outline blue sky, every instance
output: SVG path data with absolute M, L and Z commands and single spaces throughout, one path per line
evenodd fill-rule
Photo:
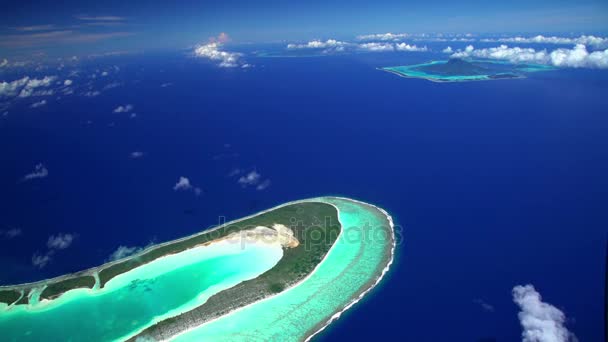
M 83 53 L 130 49 L 171 48 L 184 48 L 226 31 L 235 42 L 265 42 L 285 40 L 304 40 L 316 38 L 344 38 L 366 33 L 395 32 L 512 33 L 544 33 L 601 34 L 608 31 L 608 2 L 600 0 L 571 1 L 521 0 L 502 2 L 474 0 L 456 2 L 451 0 L 407 1 L 390 0 L 376 1 L 347 0 L 331 1 L 311 0 L 307 1 L 249 0 L 207 1 L 182 1 L 178 3 L 167 1 L 115 1 L 93 2 L 71 1 L 61 2 L 45 0 L 5 3 L 0 19 L 3 24 L 0 30 L 0 57 L 37 51 L 64 53 Z

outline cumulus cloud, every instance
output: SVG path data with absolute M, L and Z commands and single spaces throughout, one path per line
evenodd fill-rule
M 52 95 L 54 92 L 45 91 L 39 92 L 35 92 L 36 89 L 42 87 L 49 87 L 54 82 L 57 77 L 55 76 L 46 76 L 41 79 L 28 79 L 24 86 L 19 93 L 19 97 L 40 96 L 48 95 Z
M 173 188 L 174 191 L 187 190 L 193 189 L 189 179 L 186 177 L 182 177 L 184 176 L 180 177 L 178 181 Z
M 522 36 L 514 37 L 490 38 L 481 39 L 482 42 L 493 42 L 516 43 L 527 43 L 550 44 L 560 44 L 565 45 L 570 44 L 574 45 L 581 44 L 588 46 L 592 46 L 596 48 L 604 48 L 608 47 L 608 38 L 598 37 L 591 35 L 582 35 L 578 37 L 566 37 L 548 36 L 539 35 L 532 37 L 520 37 Z
M 63 234 L 61 233 L 57 235 L 53 235 L 48 238 L 47 245 L 47 252 L 43 254 L 36 252 L 32 257 L 32 265 L 40 269 L 41 269 L 48 265 L 51 261 L 55 254 L 58 250 L 62 250 L 68 248 L 72 243 L 75 238 L 74 234 Z
M 114 82 L 110 83 L 104 86 L 103 89 L 104 91 L 107 90 L 115 88 L 121 86 L 121 83 L 117 82 Z
M 408 37 L 409 35 L 405 33 L 396 34 L 390 33 L 383 33 L 381 34 L 373 34 L 361 35 L 357 36 L 357 40 L 366 41 L 393 41 L 403 39 Z
M 132 247 L 124 246 L 120 245 L 113 253 L 111 253 L 107 260 L 108 261 L 114 261 L 125 258 L 132 255 L 136 254 L 143 250 L 145 248 L 139 247 Z
M 352 44 L 346 42 L 340 41 L 333 39 L 329 39 L 325 41 L 320 40 L 316 40 L 310 41 L 304 44 L 288 44 L 287 47 L 289 49 L 324 49 L 333 48 L 346 47 Z
M 123 106 L 121 105 L 119 106 L 113 110 L 113 113 L 127 113 L 133 110 L 134 108 L 134 106 L 130 104 L 128 104 Z
M 512 291 L 514 302 L 519 306 L 520 310 L 518 316 L 523 329 L 522 338 L 522 342 L 576 342 L 577 339 L 564 325 L 566 318 L 564 313 L 555 307 L 548 303 L 543 302 L 541 296 L 532 285 L 527 285 L 523 286 L 515 286 Z
M 395 48 L 394 48 L 393 44 L 388 43 L 384 43 L 372 42 L 370 43 L 366 43 L 360 44 L 359 43 L 358 48 L 362 50 L 374 52 L 379 52 L 394 51 Z
M 584 45 L 579 44 L 571 49 L 560 48 L 548 53 L 547 50 L 536 50 L 532 48 L 525 48 L 515 47 L 511 48 L 506 45 L 502 45 L 498 47 L 480 49 L 476 49 L 471 45 L 467 46 L 465 50 L 459 50 L 450 57 L 457 58 L 466 58 L 471 57 L 507 60 L 513 63 L 530 63 L 545 64 L 560 67 L 587 68 L 608 68 L 608 49 L 601 51 L 589 52 Z
M 22 234 L 22 230 L 18 228 L 14 228 L 14 227 L 7 230 L 0 230 L 0 237 L 7 239 L 12 239 L 21 235 Z
M 50 262 L 52 257 L 52 253 L 48 253 L 43 255 L 38 253 L 35 253 L 32 257 L 32 265 L 40 269 L 44 268 Z
M 193 186 L 189 179 L 189 178 L 181 176 L 176 184 L 174 185 L 173 190 L 176 191 L 193 191 L 197 196 L 201 194 L 202 193 L 202 189 L 198 187 Z
M 3 59 L 1 63 L 0 61 L 0 68 L 8 66 L 8 61 L 7 59 Z
M 229 52 L 220 50 L 222 46 L 222 44 L 218 42 L 213 42 L 205 44 L 196 46 L 194 51 L 194 55 L 201 58 L 206 58 L 215 61 L 219 61 L 219 67 L 237 67 L 241 65 L 240 60 L 241 54 L 239 53 Z
M 395 45 L 396 50 L 401 51 L 421 52 L 429 51 L 428 50 L 427 46 L 419 47 L 415 45 L 410 45 L 406 43 L 399 43 Z
M 451 54 L 454 53 L 453 49 L 449 46 L 442 50 L 443 53 Z
M 28 181 L 30 180 L 44 178 L 48 176 L 48 171 L 46 167 L 41 163 L 40 163 L 36 165 L 34 171 L 30 173 L 25 175 L 22 180 L 24 181 Z
M 228 175 L 228 177 L 233 177 L 239 175 L 241 172 L 241 170 L 237 168 L 236 168 L 232 170 L 231 170 Z
M 16 96 L 21 88 L 26 85 L 29 80 L 29 76 L 28 78 L 27 76 L 20 79 L 9 82 L 0 82 L 0 96 L 9 97 Z
M 40 100 L 42 101 L 35 102 L 30 105 L 31 108 L 38 108 L 43 106 L 47 104 L 47 101 L 45 100 Z
M 268 179 L 263 180 L 262 175 L 255 170 L 248 173 L 244 174 L 240 177 L 239 177 L 237 181 L 241 186 L 245 188 L 250 187 L 255 187 L 256 190 L 261 191 L 267 189 L 271 185 L 271 181 Z M 228 176 L 235 176 L 241 173 L 241 171 L 237 169 L 231 172 Z
M 9 82 L 0 82 L 0 97 L 12 97 L 17 96 L 21 97 L 38 96 L 51 95 L 53 94 L 52 90 L 48 90 L 36 91 L 37 88 L 43 88 L 51 86 L 57 77 L 55 76 L 46 76 L 40 79 L 25 76 L 23 78 Z
M 360 50 L 374 52 L 407 51 L 426 51 L 429 49 L 425 46 L 421 47 L 414 45 L 410 45 L 406 43 L 396 43 L 394 44 L 388 41 L 394 40 L 405 37 L 405 35 L 396 35 L 389 33 L 388 34 L 360 36 L 356 38 L 362 41 L 368 41 L 370 42 L 358 43 L 353 43 L 331 39 L 325 41 L 319 40 L 315 40 L 302 44 L 288 44 L 287 49 L 295 50 L 296 49 L 316 49 L 321 50 L 325 53 L 353 51 Z
M 601 68 L 603 69 L 608 68 L 608 49 L 601 51 L 597 51 L 589 53 L 584 45 L 578 44 L 572 49 L 558 49 L 550 53 L 551 64 L 558 67 L 591 68 Z
M 238 183 L 245 187 L 248 186 L 252 186 L 258 184 L 261 178 L 261 175 L 256 171 L 254 170 L 242 176 L 238 179 Z
M 263 181 L 256 186 L 256 190 L 261 191 L 266 189 L 271 185 L 271 181 L 267 179 Z
M 95 97 L 101 94 L 101 92 L 99 91 L 88 91 L 82 94 L 85 96 L 88 97 Z
M 131 153 L 130 154 L 130 158 L 134 159 L 138 159 L 143 158 L 144 154 L 145 153 L 140 151 L 136 151 Z
M 73 81 L 69 79 L 66 79 L 63 84 L 65 85 L 63 86 L 68 86 L 72 85 Z
M 47 242 L 47 247 L 51 250 L 59 250 L 68 248 L 72 243 L 74 239 L 74 235 L 72 234 L 57 234 L 59 235 L 50 236 Z

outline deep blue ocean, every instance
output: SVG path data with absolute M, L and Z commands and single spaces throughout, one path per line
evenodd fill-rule
M 66 96 L 35 110 L 18 102 L 0 122 L 0 227 L 19 227 L 23 232 L 19 238 L 0 240 L 0 284 L 37 280 L 101 264 L 119 245 L 140 246 L 181 237 L 217 223 L 219 216 L 235 219 L 287 201 L 323 195 L 341 195 L 374 203 L 388 210 L 405 233 L 393 268 L 381 285 L 321 335 L 319 341 L 375 339 L 410 341 L 519 341 L 521 329 L 510 291 L 516 285 L 533 284 L 546 301 L 566 312 L 568 328 L 582 341 L 600 341 L 603 337 L 603 302 L 606 235 L 608 228 L 608 71 L 566 69 L 532 74 L 526 79 L 441 84 L 419 79 L 402 78 L 375 68 L 423 62 L 440 57 L 431 53 L 362 54 L 303 58 L 246 57 L 253 67 L 246 69 L 217 68 L 216 63 L 187 56 L 185 52 L 158 53 L 101 58 L 82 63 L 76 85 L 96 68 L 119 66 L 119 70 L 102 79 L 89 80 L 97 90 L 114 81 L 120 84 L 96 97 Z M 45 252 L 48 236 L 61 232 L 77 234 L 72 246 L 54 254 L 52 262 L 40 271 L 31 265 L 32 254 Z M 246 172 L 255 170 L 272 183 L 267 189 L 243 188 L 230 173 L 237 168 Z M 172 190 L 181 175 L 203 190 L 201 195 Z M 38 163 L 44 163 L 50 174 L 44 179 L 19 182 Z M 119 105 L 132 104 L 137 117 L 111 111 Z M 133 151 L 145 152 L 142 159 L 129 158 Z M 493 311 L 483 310 L 480 300 L 494 307 Z

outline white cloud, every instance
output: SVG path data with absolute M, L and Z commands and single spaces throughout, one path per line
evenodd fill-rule
M 204 44 L 196 46 L 194 52 L 195 56 L 221 62 L 219 65 L 221 67 L 235 67 L 239 66 L 239 59 L 241 56 L 241 54 L 231 52 L 221 51 L 222 44 L 217 42 L 211 42 L 213 43 Z
M 26 85 L 29 80 L 29 76 L 28 78 L 27 76 L 20 79 L 12 81 L 13 82 L 0 82 L 0 96 L 11 97 L 17 95 L 19 89 Z
M 101 92 L 97 91 L 88 91 L 83 94 L 83 95 L 87 97 L 95 97 L 101 94 Z
M 573 44 L 571 45 L 581 44 L 598 48 L 604 48 L 608 47 L 608 38 L 598 37 L 591 35 L 588 36 L 584 35 L 572 38 L 570 37 L 563 37 L 538 35 L 533 37 L 523 37 L 519 36 L 517 37 L 495 38 L 489 38 L 481 39 L 482 42 L 494 42 L 517 43 L 527 43 L 550 44 Z
M 192 186 L 189 179 L 186 177 L 182 177 L 184 176 L 180 177 L 178 181 L 173 188 L 174 191 L 183 191 L 192 189 Z
M 136 247 L 120 246 L 108 257 L 108 261 L 113 261 L 128 257 L 129 256 L 136 254 L 143 250 L 143 248 L 141 247 Z
M 352 44 L 346 42 L 340 41 L 333 39 L 329 39 L 325 41 L 317 40 L 310 41 L 304 44 L 288 44 L 287 47 L 289 49 L 324 49 L 333 48 L 346 47 Z
M 36 267 L 40 269 L 44 268 L 47 264 L 51 261 L 52 253 L 48 253 L 44 255 L 42 255 L 37 253 L 32 256 L 32 264 Z
M 608 68 L 608 49 L 589 53 L 584 45 L 580 44 L 571 49 L 560 48 L 549 53 L 545 50 L 536 50 L 532 48 L 525 48 L 515 47 L 511 48 L 506 45 L 492 48 L 476 49 L 470 44 L 464 51 L 460 50 L 450 56 L 456 58 L 464 58 L 471 57 L 507 60 L 513 63 L 530 63 L 545 64 L 560 67 L 587 68 Z
M 241 170 L 237 168 L 234 169 L 229 172 L 228 177 L 233 177 L 239 175 L 241 172 Z
M 532 285 L 526 285 L 524 286 L 515 286 L 513 289 L 513 301 L 521 308 L 518 316 L 523 329 L 522 338 L 522 342 L 574 342 L 578 340 L 564 325 L 566 318 L 563 312 L 548 303 L 542 302 L 542 298 Z
M 108 84 L 103 87 L 103 90 L 107 90 L 115 88 L 121 86 L 121 83 L 117 82 L 113 82 Z
M 271 181 L 268 179 L 265 180 L 257 185 L 256 188 L 256 190 L 261 191 L 266 189 L 271 185 Z
M 47 101 L 46 100 L 42 100 L 37 102 L 36 102 L 30 105 L 31 108 L 36 108 L 41 107 L 47 104 Z
M 41 79 L 29 79 L 19 94 L 19 97 L 28 97 L 33 95 L 37 96 L 52 95 L 52 91 L 50 92 L 45 92 L 35 93 L 34 90 L 41 87 L 49 87 L 54 81 L 58 77 L 54 76 L 46 76 Z
M 44 268 L 52 259 L 52 258 L 58 250 L 62 250 L 68 248 L 72 243 L 75 237 L 73 234 L 63 234 L 59 234 L 50 236 L 47 242 L 47 250 L 46 254 L 35 253 L 32 257 L 32 264 L 36 267 L 40 269 Z
M 140 151 L 135 151 L 130 154 L 130 157 L 133 159 L 138 159 L 143 157 L 144 155 L 144 153 Z
M 1 63 L 0 61 L 0 68 L 5 67 L 8 65 L 8 61 L 7 59 L 3 59 Z
M 494 306 L 488 303 L 481 299 L 474 299 L 473 301 L 474 303 L 479 305 L 484 311 L 490 312 L 494 312 L 495 310 Z
M 108 73 L 109 72 L 105 71 L 101 73 L 101 76 L 104 77 L 108 75 Z
M 245 188 L 250 187 L 255 187 L 256 190 L 261 191 L 267 189 L 271 185 L 271 181 L 268 179 L 262 180 L 262 175 L 255 170 L 248 173 L 244 174 L 240 177 L 239 177 L 237 181 L 241 186 Z M 242 173 L 240 169 L 235 169 L 228 175 L 231 177 L 236 176 Z
M 288 44 L 286 49 L 322 49 L 324 53 L 338 52 L 360 50 L 376 52 L 405 51 L 425 51 L 429 50 L 426 46 L 422 47 L 405 43 L 399 43 L 395 44 L 386 41 L 394 40 L 405 37 L 406 35 L 398 34 L 398 35 L 387 33 L 388 34 L 360 36 L 356 38 L 363 41 L 374 40 L 378 40 L 364 43 L 353 43 L 331 39 L 325 41 L 319 40 L 315 40 L 302 44 Z
M 427 46 L 419 47 L 415 45 L 411 45 L 404 43 L 399 43 L 395 45 L 396 50 L 401 51 L 421 52 L 429 51 L 428 50 Z
M 191 191 L 197 196 L 201 195 L 203 190 L 199 187 L 194 186 L 187 177 L 182 176 L 174 186 L 173 189 L 175 191 Z
M 558 49 L 550 53 L 551 64 L 558 67 L 591 68 L 599 68 L 603 69 L 608 68 L 608 49 L 601 51 L 597 51 L 589 53 L 584 45 L 579 44 L 572 49 Z
M 21 235 L 22 234 L 22 230 L 18 228 L 11 228 L 7 230 L 0 230 L 0 237 L 6 238 L 7 239 L 11 239 Z
M 124 106 L 119 106 L 113 110 L 113 113 L 127 113 L 133 110 L 134 108 L 134 106 L 130 104 L 128 104 Z
M 27 181 L 35 179 L 44 178 L 48 176 L 48 171 L 46 167 L 41 163 L 40 163 L 35 166 L 35 170 L 32 172 L 28 174 L 23 177 L 23 181 Z
M 69 79 L 66 79 L 63 84 L 66 86 L 68 86 L 72 85 L 73 81 Z
M 59 234 L 54 236 L 50 236 L 47 242 L 47 247 L 51 250 L 59 250 L 68 248 L 72 243 L 74 239 L 74 235 L 72 234 Z
M 454 52 L 452 48 L 449 46 L 442 50 L 443 53 L 452 54 Z
M 408 37 L 409 35 L 404 33 L 398 34 L 388 33 L 384 33 L 382 34 L 375 34 L 361 35 L 357 36 L 357 40 L 366 41 L 393 41 L 402 39 Z
M 238 179 L 238 183 L 245 187 L 250 186 L 252 186 L 258 184 L 261 178 L 261 175 L 256 171 L 254 170 L 245 175 L 243 176 L 242 176 Z
M 375 52 L 379 52 L 394 51 L 395 48 L 394 48 L 393 44 L 387 43 L 383 43 L 374 42 L 370 43 L 366 43 L 358 45 L 358 48 L 362 50 L 370 51 Z

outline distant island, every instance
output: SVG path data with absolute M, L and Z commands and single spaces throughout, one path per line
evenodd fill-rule
M 450 58 L 452 59 L 440 61 L 432 61 L 427 63 L 405 66 L 385 67 L 379 69 L 381 70 L 393 73 L 402 77 L 413 78 L 421 78 L 436 82 L 453 82 L 474 81 L 493 80 L 525 78 L 527 73 L 541 71 L 553 70 L 554 68 L 549 66 L 533 64 L 514 64 L 509 62 L 492 60 L 466 60 L 458 58 Z
M 44 340 L 134 341 L 145 340 L 207 340 L 220 337 L 232 341 L 248 341 L 250 336 L 265 340 L 288 339 L 307 340 L 323 329 L 377 284 L 388 270 L 393 259 L 395 242 L 392 219 L 385 211 L 372 205 L 346 198 L 322 197 L 292 202 L 177 240 L 149 247 L 136 255 L 84 271 L 35 283 L 0 287 L 0 334 L 3 340 L 35 341 Z

